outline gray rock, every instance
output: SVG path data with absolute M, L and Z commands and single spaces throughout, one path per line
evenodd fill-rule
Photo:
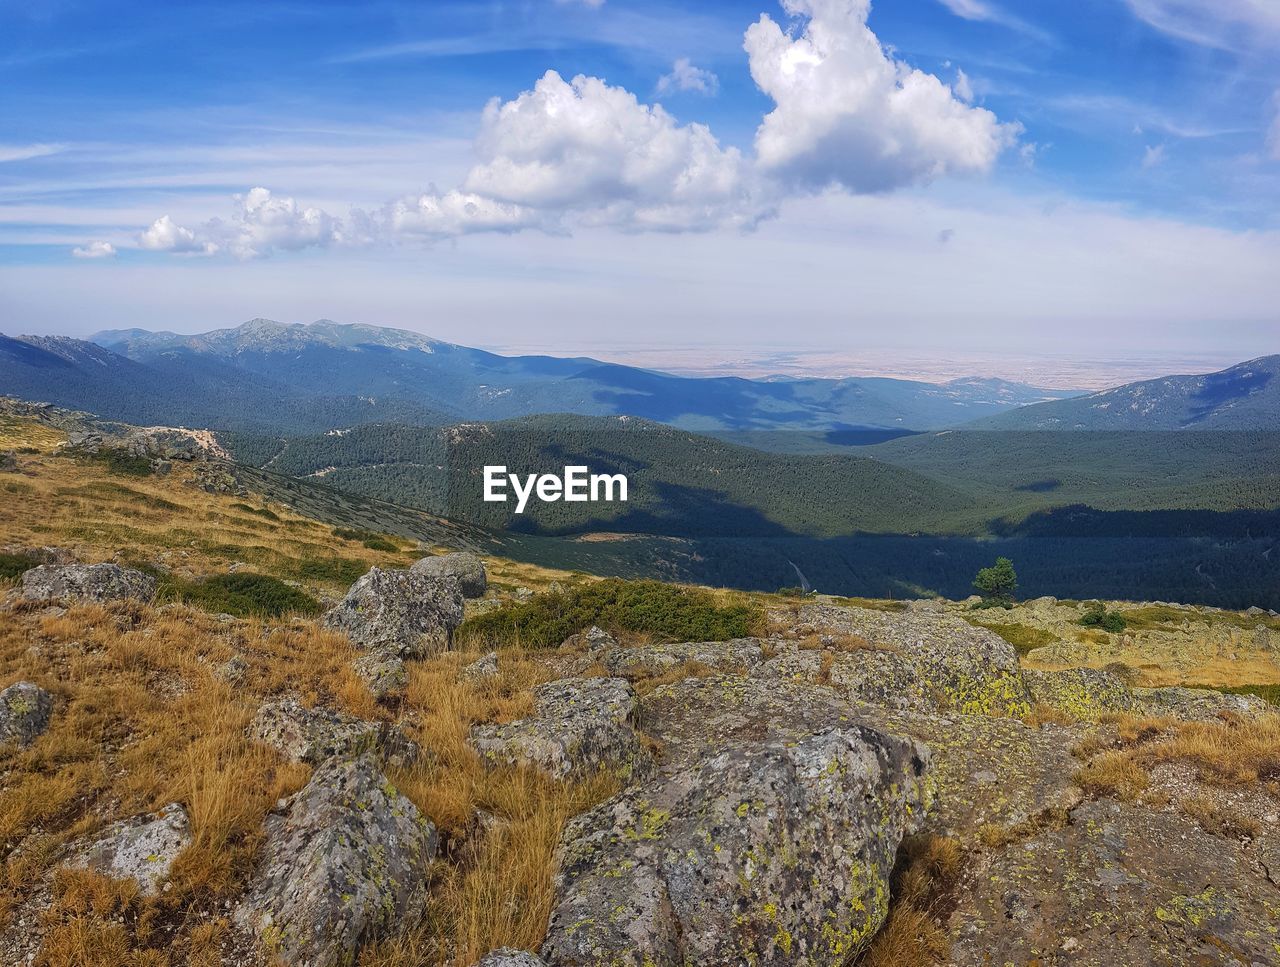
M 376 698 L 381 699 L 393 693 L 402 691 L 406 686 L 408 677 L 405 662 L 398 655 L 382 651 L 372 651 L 358 659 L 353 666 L 357 675 Z
M 563 642 L 560 647 L 566 650 L 584 649 L 589 652 L 596 653 L 617 647 L 618 643 L 614 636 L 600 627 L 594 625 L 584 631 L 572 635 Z
M 453 631 L 462 620 L 463 602 L 461 590 L 456 580 L 450 577 L 432 576 L 405 570 L 385 570 L 375 567 L 353 584 L 342 601 L 325 615 L 324 627 L 345 632 L 353 643 L 362 649 L 383 651 L 407 657 L 426 657 L 451 647 Z
M 661 672 L 692 662 L 715 670 L 732 670 L 747 669 L 760 664 L 763 658 L 760 642 L 753 639 L 739 639 L 726 642 L 685 643 L 656 645 L 613 650 L 602 661 L 611 675 L 628 676 L 642 671 Z
M 248 496 L 248 491 L 232 465 L 217 461 L 204 460 L 197 463 L 191 480 L 192 485 L 208 493 L 236 496 Z
M 42 565 L 24 572 L 22 579 L 22 597 L 29 600 L 102 601 L 132 599 L 148 602 L 154 598 L 156 591 L 156 579 L 146 573 L 112 564 L 105 563 L 90 565 Z
M 856 662 L 884 662 L 871 657 L 876 650 L 895 653 L 900 660 L 891 670 L 895 676 L 912 681 L 913 703 L 924 700 L 930 709 L 947 713 L 1021 716 L 1031 708 L 1014 646 L 987 629 L 974 626 L 949 613 L 902 613 L 811 604 L 792 612 L 771 612 L 774 621 L 790 625 L 793 632 L 807 634 L 827 632 L 853 636 L 867 643 L 868 649 L 848 652 L 851 665 L 845 680 L 851 687 L 857 678 Z
M 548 967 L 545 961 L 529 952 L 512 948 L 505 947 L 490 952 L 479 960 L 473 967 Z
M 242 656 L 234 655 L 225 662 L 220 665 L 216 672 L 217 677 L 229 684 L 235 685 L 241 683 L 249 668 L 248 664 Z
M 22 681 L 11 685 L 0 692 L 0 745 L 16 744 L 20 748 L 27 747 L 48 728 L 53 708 L 53 699 L 51 694 L 33 683 Z
M 144 815 L 112 824 L 96 839 L 74 857 L 68 866 L 88 869 L 114 879 L 134 879 L 146 895 L 154 895 L 160 892 L 168 878 L 174 860 L 192 841 L 187 813 L 180 804 L 171 803 L 156 816 Z
M 1247 694 L 1235 695 L 1208 689 L 1177 687 L 1162 687 L 1158 688 L 1135 688 L 1131 691 L 1144 710 L 1153 715 L 1166 715 L 1186 720 L 1208 720 L 1218 717 L 1221 713 L 1226 712 L 1251 718 L 1269 714 L 1275 711 L 1274 706 L 1257 696 Z
M 12 450 L 0 452 L 0 472 L 13 472 L 19 470 L 19 465 L 16 452 Z
M 472 727 L 470 742 L 487 762 L 533 766 L 555 778 L 585 775 L 605 768 L 629 775 L 642 771 L 648 762 L 633 726 L 636 698 L 628 682 L 614 678 L 570 678 L 546 683 L 534 689 L 535 713 L 532 717 L 501 725 L 489 724 Z
M 469 552 L 457 552 L 439 556 L 425 557 L 417 561 L 410 569 L 414 573 L 436 577 L 442 576 L 456 578 L 464 596 L 470 599 L 482 598 L 487 591 L 487 574 L 483 563 L 479 556 Z
M 287 759 L 316 764 L 334 756 L 351 755 L 376 748 L 380 740 L 381 724 L 321 708 L 305 708 L 294 698 L 285 698 L 262 705 L 249 727 L 249 735 L 275 748 Z
M 1076 668 L 1057 671 L 1039 671 L 1024 669 L 1023 676 L 1034 704 L 1046 706 L 1077 720 L 1095 720 L 1105 714 L 1115 712 L 1136 712 L 1139 708 L 1139 703 L 1122 679 L 1108 671 L 1089 668 Z
M 570 821 L 561 839 L 553 910 L 542 956 L 559 967 L 606 963 L 623 967 L 682 967 L 687 964 L 845 964 L 864 948 L 889 913 L 889 878 L 903 834 L 914 831 L 928 804 L 928 749 L 918 743 L 857 725 L 818 733 L 796 741 L 777 739 L 727 748 L 691 769 L 667 772 Z
M 335 757 L 318 768 L 306 786 L 267 820 L 262 860 L 234 917 L 240 926 L 254 931 L 270 954 L 285 964 L 328 967 L 353 963 L 364 946 L 396 936 L 418 922 L 425 908 L 428 871 L 437 849 L 436 828 L 384 776 L 371 755 L 349 759 Z
M 461 673 L 462 680 L 470 682 L 478 682 L 495 677 L 499 674 L 498 656 L 496 651 L 490 652 L 464 667 Z

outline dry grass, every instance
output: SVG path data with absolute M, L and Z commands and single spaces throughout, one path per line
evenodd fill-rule
M 1193 819 L 1207 832 L 1233 839 L 1255 839 L 1263 832 L 1262 824 L 1257 818 L 1239 813 L 1209 795 L 1199 793 L 1180 800 L 1177 805 L 1187 815 Z
M 886 923 L 874 938 L 870 947 L 857 961 L 859 967 L 932 967 L 948 962 L 949 944 L 943 925 L 952 889 L 959 878 L 963 863 L 963 853 L 955 839 L 930 834 L 905 838 L 900 848 L 892 885 L 893 905 Z

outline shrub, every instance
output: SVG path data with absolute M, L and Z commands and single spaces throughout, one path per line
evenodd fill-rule
M 1013 646 L 1020 656 L 1026 656 L 1030 651 L 1053 643 L 1057 639 L 1053 633 L 1043 629 L 1017 624 L 991 624 L 977 626 L 984 627 L 998 635 Z
M 1003 603 L 1012 601 L 1017 585 L 1017 575 L 1009 558 L 999 557 L 993 566 L 980 569 L 972 583 L 984 599 Z
M 1123 632 L 1127 626 L 1125 618 L 1118 612 L 1107 610 L 1099 603 L 1087 610 L 1079 620 L 1079 624 L 1086 627 L 1092 627 L 1113 633 Z
M 28 570 L 37 565 L 35 561 L 26 555 L 0 553 L 0 581 L 11 581 L 15 580 Z
M 256 508 L 250 505 L 243 503 L 232 503 L 232 508 L 256 515 L 272 521 L 278 522 L 282 519 L 275 513 L 268 508 Z
M 363 546 L 369 549 L 378 551 L 395 553 L 400 549 L 395 544 L 383 537 L 379 536 L 375 536 L 363 540 Z
M 153 472 L 151 461 L 147 458 L 116 449 L 105 449 L 93 454 L 85 455 L 87 459 L 104 464 L 110 472 L 123 475 L 134 476 L 150 476 Z
M 309 595 L 273 577 L 250 573 L 234 573 L 214 576 L 201 581 L 186 581 L 168 577 L 161 583 L 160 596 L 164 599 L 183 602 L 213 613 L 226 613 L 242 617 L 277 617 L 288 614 L 318 615 L 322 609 L 321 604 Z
M 306 558 L 297 562 L 295 572 L 299 578 L 326 583 L 350 584 L 364 574 L 369 567 L 362 561 L 342 558 L 326 558 L 322 559 Z
M 1219 691 L 1230 694 L 1254 695 L 1280 707 L 1280 684 L 1246 684 L 1237 686 L 1219 687 Z
M 711 592 L 653 581 L 628 581 L 610 579 L 577 587 L 536 595 L 532 600 L 468 618 L 458 630 L 459 642 L 482 641 L 486 647 L 520 644 L 533 647 L 550 647 L 594 624 L 613 630 L 645 633 L 671 641 L 702 641 L 725 640 L 749 636 L 764 621 L 761 609 L 744 605 L 721 606 Z

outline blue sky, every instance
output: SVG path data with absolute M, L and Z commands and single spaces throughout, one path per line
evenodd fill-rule
M 570 346 L 730 340 L 737 344 L 1005 346 L 1089 354 L 1153 348 L 1275 352 L 1280 288 L 1280 6 L 1260 0 L 1035 0 L 879 0 L 771 0 L 671 4 L 617 0 L 525 0 L 521 2 L 0 3 L 0 330 L 77 333 L 130 324 L 197 330 L 262 315 L 302 322 L 319 316 L 412 328 L 465 343 Z

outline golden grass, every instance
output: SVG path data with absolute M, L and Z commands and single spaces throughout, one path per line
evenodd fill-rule
M 861 967 L 933 967 L 947 962 L 950 945 L 943 925 L 950 894 L 962 871 L 963 853 L 955 839 L 932 834 L 924 834 L 903 839 L 892 881 L 893 905 L 887 920 L 866 951 L 856 962 Z

